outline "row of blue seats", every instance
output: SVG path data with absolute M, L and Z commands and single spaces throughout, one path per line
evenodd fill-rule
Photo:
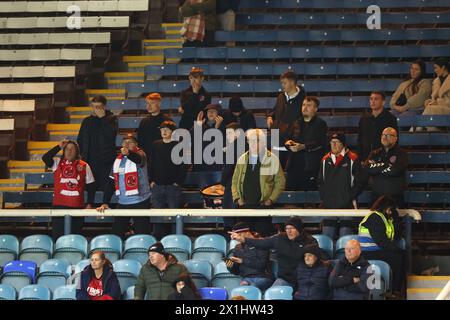
M 224 64 L 220 63 L 202 64 L 191 64 L 187 63 L 179 64 L 150 65 L 145 68 L 145 74 L 148 76 L 187 76 L 193 67 L 203 68 L 205 75 L 214 76 L 278 76 L 287 70 L 291 70 L 301 75 L 314 76 L 354 75 L 385 75 L 408 74 L 411 63 L 407 62 L 399 62 L 383 63 L 385 62 L 340 63 L 331 62 L 329 63 L 296 63 L 292 64 L 252 63 L 240 63 Z M 427 70 L 432 71 L 433 62 L 427 63 Z
M 337 93 L 350 92 L 354 93 L 363 92 L 372 92 L 373 90 L 384 91 L 395 91 L 399 85 L 399 79 L 368 80 L 364 79 L 354 80 L 346 80 L 302 80 L 298 83 L 308 92 L 328 92 Z M 227 80 L 223 81 L 215 80 L 204 82 L 203 86 L 209 93 L 231 93 L 235 94 L 242 93 L 270 93 L 281 92 L 280 80 L 254 80 L 231 81 Z M 152 92 L 158 92 L 163 95 L 166 93 L 178 94 L 190 85 L 188 80 L 175 81 L 159 80 L 160 81 L 131 82 L 126 84 L 127 97 L 138 97 L 145 93 Z
M 206 59 L 210 60 L 227 59 L 236 59 L 240 60 L 253 59 L 267 59 L 271 60 L 278 59 L 334 59 L 345 58 L 354 59 L 361 58 L 365 59 L 374 58 L 379 58 L 383 59 L 390 58 L 407 58 L 416 59 L 419 57 L 437 57 L 450 55 L 450 46 L 446 45 L 424 45 L 420 46 L 412 45 L 375 46 L 333 46 L 321 45 L 319 46 L 293 47 L 233 47 L 187 48 L 177 49 L 173 48 L 164 50 L 164 55 L 166 59 Z
M 325 97 L 320 97 L 320 109 L 367 109 L 369 104 L 369 98 L 366 96 L 355 96 L 351 97 L 339 96 L 329 96 Z M 142 98 L 133 98 L 135 99 L 113 100 L 108 101 L 108 109 L 113 110 L 146 110 L 146 101 Z M 259 110 L 272 109 L 276 102 L 276 97 L 259 97 L 255 98 L 251 97 L 241 97 L 242 100 L 245 107 L 250 110 Z M 164 97 L 161 103 L 161 110 L 176 110 L 180 105 L 180 101 L 179 97 Z M 226 97 L 221 98 L 217 97 L 212 97 L 212 103 L 220 103 L 224 109 L 228 107 L 230 98 Z M 391 96 L 387 96 L 385 101 L 390 101 Z
M 450 28 L 431 28 L 429 29 L 380 29 L 374 30 L 364 29 L 356 30 L 340 29 L 286 30 L 272 30 L 250 31 L 215 31 L 215 40 L 222 42 L 228 41 L 245 42 L 314 42 L 337 41 L 347 42 L 362 41 L 403 41 L 407 40 L 411 41 L 426 40 L 448 40 L 450 37 Z
M 242 0 L 240 4 L 240 9 L 252 9 L 256 8 L 261 9 L 273 9 L 277 8 L 288 9 L 323 9 L 344 8 L 342 9 L 351 8 L 363 8 L 365 9 L 372 5 L 377 5 L 383 8 L 410 8 L 414 9 L 427 8 L 446 8 L 450 7 L 448 1 L 444 0 L 404 0 L 400 1 L 384 0 L 342 0 L 338 1 L 330 0 L 267 0 L 263 1 L 259 0 Z
M 312 13 L 299 12 L 297 13 L 239 13 L 236 17 L 236 23 L 243 25 L 332 25 L 363 25 L 365 29 L 367 21 L 370 15 L 366 13 L 342 12 Z M 450 14 L 446 12 L 394 12 L 383 12 L 382 19 L 382 24 L 398 24 L 402 25 L 415 24 L 429 24 L 450 23 Z

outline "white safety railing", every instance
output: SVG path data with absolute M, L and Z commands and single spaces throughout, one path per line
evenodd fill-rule
M 449 281 L 436 298 L 436 300 L 450 300 L 450 281 Z

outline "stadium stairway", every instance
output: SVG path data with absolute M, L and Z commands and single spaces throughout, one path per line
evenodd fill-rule
M 434 300 L 438 295 L 450 279 L 450 276 L 408 276 L 407 300 Z

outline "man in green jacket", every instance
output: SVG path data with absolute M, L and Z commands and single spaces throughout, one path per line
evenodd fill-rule
M 245 153 L 238 159 L 232 180 L 232 192 L 233 200 L 240 208 L 247 209 L 266 209 L 271 208 L 285 188 L 285 178 L 283 170 L 278 157 L 269 151 L 266 147 L 266 136 L 262 129 L 253 129 L 247 131 L 247 138 L 249 147 L 249 151 Z M 271 235 L 272 227 L 270 218 L 251 218 L 248 222 L 253 226 L 256 231 L 264 236 Z
M 203 14 L 205 22 L 205 36 L 203 41 L 186 41 L 184 45 L 186 47 L 197 47 L 214 46 L 215 40 L 215 33 L 217 24 L 216 13 L 216 0 L 205 0 L 201 1 L 197 0 L 186 0 L 180 8 L 180 14 L 182 18 L 186 18 L 198 15 Z
M 178 263 L 177 259 L 172 255 L 165 252 L 163 245 L 159 241 L 150 247 L 148 251 L 149 256 L 149 260 L 141 269 L 135 288 L 134 296 L 135 300 L 143 300 L 144 298 L 147 300 L 166 300 L 169 294 L 173 293 L 173 282 L 183 274 L 188 274 L 186 267 L 182 264 Z

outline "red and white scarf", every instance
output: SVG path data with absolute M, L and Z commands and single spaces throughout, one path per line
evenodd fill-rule
M 127 158 L 125 164 L 124 170 L 125 194 L 127 196 L 140 194 L 138 188 L 139 184 L 137 166 L 136 164 Z M 121 153 L 116 159 L 113 165 L 113 172 L 115 183 L 115 194 L 120 196 L 119 179 L 120 163 L 124 156 Z M 137 149 L 135 152 L 139 151 L 141 149 Z
M 205 34 L 205 17 L 203 13 L 189 17 L 184 18 L 183 26 L 180 31 L 182 37 L 188 41 L 203 41 Z M 195 4 L 203 2 L 203 0 L 190 0 L 190 5 Z

